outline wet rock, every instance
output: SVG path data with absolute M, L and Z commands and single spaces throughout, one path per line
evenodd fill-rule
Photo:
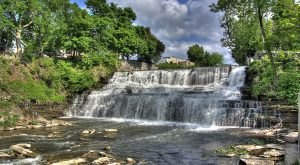
M 31 144 L 21 143 L 19 144 L 15 144 L 18 146 L 24 148 L 28 148 L 26 149 L 31 148 Z
M 82 156 L 83 158 L 92 159 L 94 160 L 100 157 L 101 155 L 100 156 L 99 152 L 92 150 L 90 150 L 90 151 Z
M 116 129 L 105 129 L 104 131 L 107 133 L 115 133 L 119 131 Z
M 284 156 L 284 151 L 273 149 L 265 152 L 264 153 L 263 155 L 266 155 L 272 157 L 277 157 Z
M 103 158 L 99 158 L 93 161 L 92 164 L 95 165 L 105 165 L 110 163 L 111 162 L 111 158 L 107 157 L 101 157 Z
M 87 135 L 91 135 L 95 133 L 97 131 L 94 129 L 90 129 L 92 130 L 85 130 L 80 134 Z
M 10 146 L 10 148 L 14 153 L 21 154 L 27 157 L 35 157 L 35 152 L 34 154 L 31 150 L 23 148 L 17 145 L 14 145 Z
M 26 126 L 15 126 L 14 128 L 17 130 L 22 129 L 26 129 Z
M 60 138 L 64 137 L 63 133 L 59 132 L 55 132 L 48 134 L 48 136 L 46 137 L 51 138 Z
M 52 165 L 83 165 L 88 164 L 88 161 L 86 159 L 82 158 L 75 158 L 77 159 L 68 160 L 55 163 L 50 164 Z
M 99 155 L 102 157 L 106 157 L 108 155 L 106 153 L 101 151 L 100 153 L 99 151 Z
M 285 140 L 290 143 L 296 143 L 298 140 L 298 132 L 293 132 L 289 133 L 289 134 L 285 136 Z
M 36 129 L 44 127 L 45 126 L 39 125 L 32 125 L 31 127 L 32 129 Z
M 121 163 L 115 162 L 114 163 L 106 164 L 109 165 L 121 165 Z
M 11 131 L 15 129 L 12 127 L 7 127 L 2 129 L 4 130 L 2 131 Z
M 12 156 L 2 152 L 0 152 L 0 160 L 3 159 L 8 159 L 12 158 Z
M 136 161 L 135 160 L 131 158 L 128 158 L 126 159 L 127 163 L 132 164 L 136 163 Z
M 105 145 L 104 150 L 109 151 L 107 150 L 111 150 L 111 147 L 110 146 L 106 146 Z

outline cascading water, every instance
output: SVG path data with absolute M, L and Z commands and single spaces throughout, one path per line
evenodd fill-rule
M 73 104 L 68 113 L 68 116 L 77 117 L 99 117 L 137 119 L 161 121 L 170 121 L 191 123 L 195 123 L 203 125 L 237 126 L 254 127 L 261 124 L 258 112 L 261 106 L 256 102 L 244 102 L 240 100 L 241 96 L 239 89 L 244 84 L 245 72 L 245 67 L 207 67 L 205 68 L 200 68 L 181 70 L 158 70 L 144 71 L 122 72 L 116 72 L 105 87 L 99 90 L 86 94 L 80 95 L 76 97 Z

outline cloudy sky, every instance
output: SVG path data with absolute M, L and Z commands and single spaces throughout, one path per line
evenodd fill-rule
M 219 15 L 215 13 L 210 12 L 208 6 L 217 0 L 108 0 L 108 2 L 118 3 L 121 6 L 129 6 L 133 8 L 137 16 L 136 24 L 150 27 L 152 32 L 157 36 L 157 38 L 164 42 L 166 46 L 166 50 L 163 56 L 175 56 L 181 58 L 187 58 L 187 49 L 194 44 L 198 44 L 204 46 L 205 49 L 210 52 L 218 52 L 224 55 L 224 59 L 225 63 L 232 63 L 232 59 L 228 49 L 221 47 L 220 39 L 222 36 L 222 30 L 219 24 Z M 79 6 L 84 7 L 84 0 L 70 0 L 73 2 L 77 2 Z

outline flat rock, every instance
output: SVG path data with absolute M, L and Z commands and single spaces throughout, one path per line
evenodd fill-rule
M 68 160 L 55 163 L 50 164 L 52 165 L 83 165 L 88 164 L 88 161 L 86 159 L 82 158 L 75 158 L 77 159 Z
M 290 143 L 296 143 L 298 140 L 298 132 L 293 132 L 289 133 L 289 134 L 285 136 L 285 140 Z
M 284 150 L 284 147 L 280 146 L 282 145 L 274 144 L 267 144 L 262 147 L 264 147 L 270 149 Z
M 243 149 L 247 151 L 248 151 L 250 155 L 256 155 L 254 156 L 262 155 L 266 150 L 267 152 L 267 148 L 263 147 L 264 146 L 250 145 L 239 145 L 235 147 L 238 148 Z
M 19 144 L 15 144 L 18 146 L 24 148 L 31 148 L 31 144 L 21 143 Z
M 270 160 L 258 157 L 254 157 L 252 156 L 248 158 L 241 158 L 240 160 L 239 165 L 275 165 L 275 162 Z
M 24 155 L 24 156 L 29 157 L 35 157 L 35 155 L 32 151 L 21 147 L 17 145 L 14 145 L 10 146 L 10 148 L 13 152 Z
M 0 152 L 0 159 L 8 159 L 12 158 L 12 156 L 5 153 L 4 152 Z
M 101 155 L 100 156 L 99 152 L 92 150 L 90 150 L 90 151 L 82 156 L 83 158 L 92 159 L 94 160 L 100 157 Z
M 24 126 L 17 126 L 13 127 L 17 130 L 20 129 L 26 129 L 26 127 Z
M 113 163 L 107 164 L 110 165 L 121 165 L 121 163 L 115 162 Z
M 115 133 L 119 131 L 116 129 L 107 129 L 103 130 L 106 132 Z
M 95 165 L 105 165 L 110 163 L 111 162 L 111 158 L 107 157 L 101 157 L 103 158 L 99 158 L 93 161 L 92 164 Z
M 264 153 L 263 155 L 265 155 L 273 157 L 277 157 L 284 156 L 285 153 L 283 152 L 285 151 L 273 149 L 265 152 Z

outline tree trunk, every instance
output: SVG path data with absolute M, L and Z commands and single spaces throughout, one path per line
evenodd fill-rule
M 15 40 L 16 44 L 16 49 L 17 49 L 16 53 L 19 58 L 21 55 L 22 46 L 21 45 L 21 34 L 22 30 L 21 29 L 17 29 L 16 34 L 16 42 Z
M 260 29 L 261 30 L 263 42 L 265 50 L 266 50 L 271 62 L 272 70 L 272 85 L 273 91 L 276 87 L 276 83 L 277 79 L 276 78 L 277 72 L 274 59 L 271 48 L 268 45 L 267 47 L 265 42 L 267 37 L 266 34 L 263 22 L 263 14 L 261 10 L 261 7 L 259 6 L 258 5 L 257 9 Z

